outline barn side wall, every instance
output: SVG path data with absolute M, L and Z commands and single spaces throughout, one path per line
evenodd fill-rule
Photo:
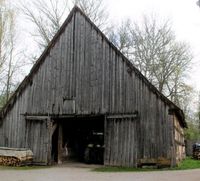
M 168 113 L 169 107 L 167 103 L 156 94 L 146 81 L 142 79 L 141 75 L 133 71 L 129 64 L 105 39 L 86 19 L 80 12 L 76 12 L 72 17 L 65 30 L 54 45 L 44 61 L 22 93 L 18 95 L 15 104 L 7 114 L 0 129 L 0 134 L 2 137 L 0 140 L 0 146 L 19 147 L 26 147 L 26 122 L 23 114 L 36 115 L 60 115 L 75 114 L 79 115 L 88 114 L 128 114 L 138 112 L 139 116 L 137 123 L 137 130 L 133 128 L 138 136 L 138 148 L 133 153 L 137 152 L 137 158 L 146 158 L 171 157 L 171 146 L 172 142 L 171 131 L 171 124 Z M 46 160 L 45 153 L 39 160 Z M 126 127 L 127 121 L 121 125 Z M 36 157 L 38 157 L 35 150 Z
M 184 135 L 184 131 L 182 127 L 179 122 L 178 118 L 175 114 L 174 116 L 174 132 L 175 136 L 174 137 L 175 141 L 176 155 L 176 162 L 177 164 L 186 157 L 185 142 Z

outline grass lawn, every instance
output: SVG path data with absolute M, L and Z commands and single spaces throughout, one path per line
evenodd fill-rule
M 118 167 L 106 167 L 96 168 L 92 171 L 103 172 L 136 172 L 153 171 L 158 171 L 175 170 L 182 170 L 193 169 L 197 169 L 199 168 L 200 170 L 200 160 L 195 160 L 191 158 L 188 157 L 179 164 L 178 167 L 172 168 L 165 168 L 161 169 L 153 168 L 134 168 Z
M 176 170 L 181 170 L 192 169 L 196 169 L 200 168 L 200 160 L 195 160 L 191 158 L 186 158 L 185 160 L 180 163 L 178 167 L 174 168 L 171 169 Z

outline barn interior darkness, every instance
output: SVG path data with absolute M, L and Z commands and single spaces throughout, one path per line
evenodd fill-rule
M 56 121 L 59 126 L 57 128 L 54 133 L 52 137 L 52 160 L 55 164 L 59 162 L 59 156 L 62 160 L 62 163 L 73 162 L 79 162 L 95 164 L 103 164 L 104 146 L 104 116 L 99 116 L 97 117 L 85 117 L 67 118 L 57 119 Z

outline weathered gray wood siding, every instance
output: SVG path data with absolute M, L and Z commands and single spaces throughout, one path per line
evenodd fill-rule
M 48 158 L 47 156 L 49 152 L 48 153 L 49 143 L 49 135 L 48 124 L 47 120 L 28 120 L 26 121 L 25 134 L 25 138 L 26 138 L 25 142 L 25 146 L 26 148 L 30 148 L 33 151 L 34 155 L 33 161 L 36 163 L 42 164 L 46 164 L 48 162 Z
M 107 119 L 106 123 L 105 124 L 106 131 L 105 132 L 105 150 L 104 163 L 105 165 L 116 166 L 136 167 L 137 165 L 137 155 L 139 150 L 138 147 L 138 137 L 139 137 L 137 129 L 137 120 L 133 118 L 116 118 L 112 119 Z
M 14 105 L 3 120 L 3 124 L 0 128 L 0 135 L 4 136 L 0 140 L 0 146 L 19 147 L 26 147 L 26 123 L 23 114 L 46 115 L 57 114 L 129 114 L 138 111 L 140 117 L 137 121 L 137 129 L 134 127 L 135 123 L 126 121 L 124 123 L 119 120 L 115 120 L 119 128 L 120 125 L 125 127 L 130 124 L 137 133 L 138 137 L 138 145 L 137 158 L 162 156 L 165 157 L 169 155 L 171 142 L 170 123 L 168 119 L 168 112 L 169 106 L 154 93 L 151 88 L 141 76 L 132 70 L 129 64 L 108 42 L 81 13 L 77 11 L 73 16 L 64 31 L 51 49 L 45 60 L 32 77 L 32 79 L 23 92 L 19 94 Z M 46 160 L 46 156 L 44 153 L 40 160 Z M 36 129 L 38 125 L 34 125 L 32 129 Z M 130 129 L 126 134 L 132 134 Z M 124 145 L 129 149 L 129 144 Z M 111 134 L 112 138 L 115 133 Z M 114 158 L 107 158 L 111 160 Z

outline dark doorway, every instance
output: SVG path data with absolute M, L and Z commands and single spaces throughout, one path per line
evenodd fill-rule
M 55 132 L 52 138 L 52 150 L 54 150 L 54 161 L 61 159 L 63 164 L 63 162 L 79 162 L 95 164 L 103 164 L 104 146 L 104 116 L 100 116 L 98 117 L 85 117 L 67 118 L 57 119 L 57 121 L 60 126 Z M 60 147 L 59 145 L 60 142 Z
M 57 163 L 58 161 L 58 127 L 57 127 L 54 132 L 52 136 L 52 144 L 51 153 L 51 157 L 52 163 Z

